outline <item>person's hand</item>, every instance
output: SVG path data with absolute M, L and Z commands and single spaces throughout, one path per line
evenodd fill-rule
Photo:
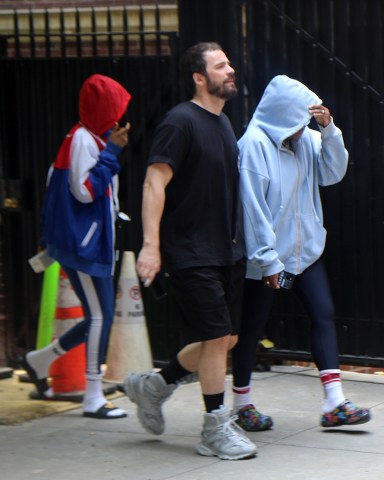
M 159 249 L 148 246 L 144 246 L 140 252 L 137 261 L 136 266 L 136 270 L 140 279 L 143 283 L 145 287 L 149 287 L 153 281 L 156 275 L 160 271 L 161 265 L 161 257 Z
M 266 287 L 274 289 L 280 289 L 280 285 L 278 283 L 278 279 L 279 275 L 278 273 L 270 276 L 263 277 L 263 282 Z
M 309 106 L 309 112 L 315 119 L 318 124 L 324 128 L 328 126 L 330 124 L 331 120 L 331 115 L 329 109 L 323 105 L 313 105 Z
M 122 148 L 126 146 L 128 142 L 128 132 L 130 129 L 130 123 L 127 123 L 124 127 L 120 127 L 118 123 L 117 124 L 116 122 L 111 131 L 111 133 L 108 140 L 113 143 L 121 147 Z

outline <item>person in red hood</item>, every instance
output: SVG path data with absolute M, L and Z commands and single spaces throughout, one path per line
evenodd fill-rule
M 123 121 L 131 96 L 124 87 L 111 78 L 95 73 L 84 81 L 79 96 L 79 111 L 80 121 L 74 125 L 65 138 L 50 170 L 42 217 L 43 233 L 41 245 L 47 249 L 48 255 L 58 261 L 70 280 L 72 285 L 82 304 L 85 318 L 47 347 L 27 353 L 23 360 L 23 364 L 41 397 L 48 399 L 53 395 L 47 380 L 50 364 L 61 355 L 85 341 L 86 345 L 86 390 L 83 402 L 83 416 L 104 419 L 114 419 L 128 416 L 123 410 L 108 403 L 103 394 L 101 368 L 107 345 L 107 340 L 113 319 L 114 299 L 113 277 L 115 260 L 114 244 L 115 236 L 114 226 L 118 210 L 118 173 L 120 169 L 118 155 L 128 142 L 129 124 Z

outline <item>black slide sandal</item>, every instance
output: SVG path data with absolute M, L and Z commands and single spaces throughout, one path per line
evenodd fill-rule
M 95 412 L 83 412 L 83 416 L 85 417 L 99 419 L 115 419 L 124 418 L 128 416 L 126 412 L 120 415 L 115 416 L 111 416 L 107 414 L 113 410 L 117 410 L 118 408 L 111 403 L 107 403 L 101 407 Z
M 26 356 L 25 355 L 21 361 L 21 364 L 26 371 L 32 382 L 35 386 L 38 392 L 42 399 L 50 399 L 50 397 L 46 395 L 46 393 L 49 389 L 50 388 L 48 384 L 47 378 L 39 379 L 38 379 L 35 371 L 32 367 L 27 360 Z

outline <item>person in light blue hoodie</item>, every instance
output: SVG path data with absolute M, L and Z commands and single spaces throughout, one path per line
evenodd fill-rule
M 290 287 L 305 307 L 311 322 L 311 350 L 324 390 L 324 399 L 320 422 L 323 427 L 365 423 L 370 420 L 370 410 L 355 405 L 345 398 L 341 384 L 333 301 L 322 257 L 326 239 L 319 187 L 337 184 L 345 176 L 348 160 L 348 153 L 344 145 L 342 133 L 334 123 L 329 110 L 318 96 L 301 83 L 284 75 L 278 75 L 269 82 L 247 129 L 238 142 L 240 154 L 240 194 L 243 213 L 243 226 L 248 260 L 245 286 L 242 323 L 238 343 L 232 351 L 234 409 L 238 416 L 238 424 L 247 431 L 260 431 L 270 429 L 273 424 L 272 418 L 259 412 L 251 401 L 250 381 L 256 346 L 265 328 L 276 292 L 281 287 Z M 320 131 L 308 127 L 312 116 L 316 121 Z

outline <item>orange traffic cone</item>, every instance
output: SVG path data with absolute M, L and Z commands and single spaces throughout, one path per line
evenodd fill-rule
M 82 344 L 72 349 L 53 362 L 50 369 L 51 385 L 55 399 L 60 399 L 74 401 L 82 401 L 86 383 L 85 374 L 86 367 L 85 358 L 85 343 Z M 69 330 L 84 318 L 83 310 L 80 301 L 73 289 L 67 276 L 64 271 L 60 269 L 59 283 L 55 315 L 54 334 L 54 338 L 58 338 Z
M 107 358 L 106 363 L 107 367 L 104 379 L 109 382 L 122 383 L 128 372 L 138 372 L 151 370 L 153 367 L 153 363 L 142 299 L 141 292 L 135 267 L 135 259 L 134 252 L 128 251 L 123 254 L 121 270 L 119 279 L 116 299 L 115 314 L 111 330 L 107 354 Z

